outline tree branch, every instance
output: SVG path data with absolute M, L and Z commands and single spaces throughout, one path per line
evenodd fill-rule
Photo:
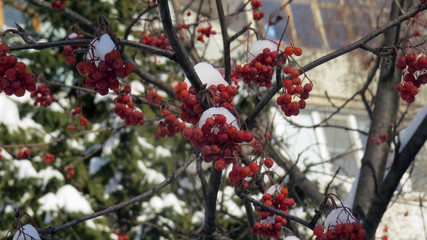
M 226 22 L 226 18 L 224 14 L 223 3 L 222 5 L 222 0 L 218 0 L 214 1 L 216 2 L 217 9 L 220 25 L 223 43 L 224 59 L 225 77 L 225 79 L 230 85 L 231 81 L 231 68 L 230 43 L 228 40 L 228 34 Z

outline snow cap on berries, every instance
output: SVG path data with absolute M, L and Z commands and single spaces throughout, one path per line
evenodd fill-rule
M 283 187 L 279 184 L 275 184 L 271 186 L 270 186 L 266 192 L 267 193 L 273 196 L 274 195 L 278 192 L 280 193 L 280 191 L 281 191 Z
M 26 240 L 30 239 L 35 240 L 41 240 L 41 239 L 37 231 L 32 225 L 28 224 L 27 224 L 18 229 L 13 238 L 13 240 Z
M 203 84 L 207 84 L 207 88 L 212 85 L 216 85 L 222 84 L 226 86 L 230 85 L 224 80 L 224 79 L 219 71 L 215 69 L 212 65 L 206 62 L 200 62 L 195 65 L 194 68 L 199 78 Z M 186 82 L 188 87 L 191 86 L 191 85 L 187 77 L 186 77 L 184 81 Z
M 248 60 L 249 64 L 253 59 L 255 59 L 257 55 L 261 54 L 265 48 L 269 48 L 271 52 L 272 51 L 276 51 L 277 49 L 277 44 L 269 40 L 260 40 L 251 45 L 251 46 L 248 53 Z
M 212 107 L 203 112 L 202 116 L 200 118 L 198 125 L 200 128 L 205 124 L 207 119 L 216 115 L 222 114 L 223 115 L 226 117 L 226 123 L 233 126 L 237 128 L 237 130 L 240 130 L 238 123 L 234 115 L 227 109 L 223 107 Z
M 346 207 L 338 206 L 338 207 L 330 212 L 326 219 L 324 223 L 325 228 L 327 229 L 334 226 L 338 224 L 349 223 L 356 222 L 356 217 L 351 213 L 351 209 Z
M 92 59 L 99 60 L 105 60 L 105 55 L 110 52 L 116 48 L 115 44 L 112 40 L 108 34 L 104 34 L 98 39 L 94 39 L 90 44 L 91 47 L 88 51 L 87 56 L 88 60 L 94 60 Z

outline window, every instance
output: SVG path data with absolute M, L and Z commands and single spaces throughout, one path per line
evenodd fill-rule
M 336 49 L 344 46 L 360 38 L 376 28 L 377 25 L 384 24 L 387 18 L 391 1 L 381 0 L 312 0 L 295 0 L 291 1 L 287 0 L 271 0 L 263 2 L 262 8 L 265 13 L 264 20 L 267 24 L 269 19 L 274 19 L 279 15 L 284 16 L 282 21 L 279 22 L 274 26 L 267 28 L 267 37 L 278 40 L 286 24 L 287 15 L 290 17 L 289 29 L 296 44 L 306 47 L 319 48 Z

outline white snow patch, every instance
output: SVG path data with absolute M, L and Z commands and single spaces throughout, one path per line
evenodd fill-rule
M 32 225 L 28 224 L 27 224 L 18 229 L 13 238 L 13 240 L 29 240 L 27 239 L 36 240 L 41 240 L 41 239 L 37 231 Z
M 54 169 L 53 167 L 49 166 L 48 167 L 42 170 L 38 173 L 39 176 L 42 180 L 42 190 L 44 190 L 49 181 L 53 178 L 56 178 L 60 180 L 64 180 L 64 177 L 62 173 Z
M 111 161 L 110 159 L 103 159 L 99 157 L 92 157 L 90 161 L 89 172 L 89 176 L 90 176 L 97 173 L 100 169 Z
M 120 183 L 121 180 L 123 175 L 122 172 L 117 172 L 113 178 L 110 178 L 110 179 L 107 185 L 105 185 L 104 190 L 103 197 L 104 199 L 108 199 L 111 193 L 116 192 L 114 191 L 122 190 L 123 188 L 123 187 Z
M 223 114 L 226 118 L 226 123 L 233 126 L 237 128 L 237 130 L 240 130 L 240 128 L 236 119 L 234 115 L 227 109 L 223 107 L 213 107 L 206 110 L 205 110 L 200 118 L 198 125 L 200 128 L 205 124 L 207 119 L 215 115 Z M 216 132 L 218 131 L 217 129 Z
M 202 83 L 203 84 L 207 84 L 207 87 L 214 85 L 224 84 L 226 86 L 230 85 L 224 80 L 224 79 L 219 71 L 215 69 L 212 65 L 206 62 L 200 62 L 194 66 L 194 68 L 198 76 Z M 191 86 L 190 82 L 187 77 L 186 77 L 184 81 L 186 82 L 188 87 Z
M 120 137 L 119 133 L 117 133 L 107 141 L 104 146 L 102 150 L 102 152 L 101 156 L 107 156 L 112 154 L 113 150 L 113 149 L 117 148 L 120 142 L 119 135 Z
M 83 197 L 77 189 L 70 185 L 66 185 L 57 190 L 57 194 L 49 193 L 40 198 L 37 202 L 41 205 L 39 211 L 43 212 L 52 211 L 57 211 L 62 209 L 66 212 L 76 212 L 89 213 L 93 212 L 88 201 Z
M 301 239 L 295 236 L 287 236 L 287 238 L 286 236 L 284 240 L 299 240 Z
M 183 209 L 184 203 L 177 198 L 174 194 L 170 193 L 166 195 L 162 195 L 162 197 L 156 196 L 152 197 L 149 202 L 149 206 L 154 210 L 159 211 L 164 208 L 173 208 L 174 212 L 177 212 L 178 214 L 182 214 L 184 213 Z
M 422 109 L 414 118 L 409 125 L 409 126 L 400 132 L 400 142 L 401 144 L 399 148 L 399 153 L 402 152 L 405 147 L 411 138 L 414 134 L 418 127 L 427 115 L 427 103 Z
M 99 39 L 95 39 L 89 44 L 93 47 L 89 49 L 87 54 L 86 57 L 89 60 L 94 60 L 92 59 L 99 60 L 105 60 L 105 55 L 115 49 L 115 45 L 114 43 L 108 34 L 104 34 Z
M 144 179 L 148 181 L 148 183 L 151 183 L 158 184 L 164 181 L 165 180 L 165 176 L 163 174 L 159 173 L 156 171 L 147 167 L 143 162 L 142 160 L 138 160 L 137 163 L 138 167 L 141 171 L 141 172 L 145 173 Z
M 200 211 L 195 211 L 197 212 L 194 212 L 191 220 L 192 224 L 200 224 L 200 225 L 204 224 L 204 213 Z
M 61 113 L 64 113 L 64 109 L 56 102 L 52 102 L 50 106 L 49 107 L 50 110 Z
M 275 43 L 269 40 L 260 40 L 251 45 L 251 46 L 248 52 L 248 60 L 249 64 L 253 59 L 255 59 L 258 54 L 262 53 L 265 48 L 269 48 L 271 52 L 272 51 L 276 51 L 278 45 Z
M 0 124 L 5 124 L 10 131 L 10 132 L 14 132 L 19 129 L 18 128 L 18 124 L 20 121 L 19 113 L 17 105 L 6 96 L 4 94 L 0 94 L 0 112 L 3 113 L 3 114 L 0 114 Z
M 148 149 L 154 149 L 154 146 L 146 140 L 146 138 L 141 137 L 137 137 L 137 140 L 138 142 L 143 148 Z
M 171 157 L 172 155 L 169 149 L 167 149 L 159 145 L 160 146 L 156 146 L 156 155 L 160 157 Z
M 143 84 L 139 81 L 132 81 L 131 83 L 132 93 L 136 95 L 140 94 L 144 94 L 145 92 L 145 88 Z
M 31 162 L 28 160 L 15 160 L 17 161 L 13 161 L 14 166 L 18 169 L 16 170 L 15 171 L 16 177 L 19 181 L 20 180 L 33 177 L 35 178 L 39 178 L 39 176 L 36 170 L 33 166 Z
M 347 208 L 342 208 L 344 207 L 340 206 L 330 212 L 325 221 L 324 224 L 325 229 L 328 229 L 338 224 L 356 222 L 356 219 L 351 212 L 351 209 Z

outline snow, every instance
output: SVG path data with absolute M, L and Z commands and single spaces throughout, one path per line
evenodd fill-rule
M 41 239 L 37 231 L 32 225 L 28 224 L 23 226 L 14 234 L 13 240 L 27 240 L 29 239 L 34 240 L 41 240 Z
M 191 219 L 192 224 L 200 224 L 200 225 L 204 224 L 204 213 L 200 211 L 196 211 L 195 213 L 194 211 Z
M 215 69 L 212 65 L 206 62 L 200 62 L 194 66 L 194 68 L 202 83 L 203 84 L 207 84 L 207 87 L 214 85 L 224 84 L 226 86 L 230 85 L 224 80 L 224 79 L 219 71 Z M 191 86 L 190 82 L 187 77 L 186 77 L 184 81 L 186 82 L 188 87 Z
M 145 149 L 154 149 L 154 146 L 146 140 L 146 138 L 141 137 L 137 137 L 137 140 L 138 142 L 141 146 L 142 147 Z
M 138 160 L 137 163 L 138 167 L 141 171 L 141 172 L 145 174 L 144 179 L 150 183 L 158 184 L 162 182 L 166 179 L 164 175 L 154 170 L 149 168 L 144 164 L 142 160 Z
M 160 157 L 171 157 L 172 155 L 169 149 L 167 149 L 159 145 L 160 146 L 156 146 L 156 155 Z
M 149 209 L 156 211 L 160 211 L 165 208 L 173 208 L 173 211 L 179 214 L 183 214 L 184 213 L 183 206 L 185 206 L 184 202 L 179 200 L 174 194 L 170 193 L 168 194 L 162 194 L 162 196 L 161 197 L 157 196 L 152 197 L 148 203 Z
M 120 138 L 119 140 L 120 135 L 121 134 L 117 133 L 107 141 L 104 146 L 102 150 L 102 152 L 101 156 L 107 156 L 112 154 L 113 150 L 114 149 L 118 147 L 120 143 Z
M 269 48 L 272 51 L 276 51 L 278 45 L 275 43 L 269 40 L 260 40 L 251 45 L 251 46 L 248 53 L 248 62 L 251 62 L 258 54 L 262 53 L 265 48 Z
M 0 124 L 4 124 L 11 131 L 9 132 L 14 132 L 18 130 L 18 124 L 20 121 L 19 113 L 17 105 L 12 101 L 5 95 L 4 94 L 0 94 L 0 112 L 3 114 L 0 114 Z
M 111 161 L 110 159 L 103 159 L 99 157 L 93 157 L 92 159 L 91 157 L 89 168 L 89 176 L 96 174 L 100 169 Z
M 103 199 L 108 199 L 111 193 L 116 192 L 114 191 L 122 190 L 123 188 L 123 187 L 120 183 L 120 182 L 122 178 L 122 172 L 116 172 L 116 173 L 112 179 L 111 177 L 108 183 L 104 188 Z
M 200 118 L 198 125 L 200 128 L 205 124 L 207 119 L 215 115 L 221 114 L 225 116 L 226 117 L 226 121 L 228 124 L 233 126 L 237 128 L 237 130 L 240 130 L 240 128 L 238 124 L 238 122 L 233 114 L 227 109 L 223 107 L 213 107 L 204 111 L 201 117 Z
M 402 152 L 406 145 L 414 134 L 418 127 L 427 115 L 427 103 L 422 109 L 414 118 L 409 125 L 409 126 L 400 132 L 400 142 L 399 153 Z
M 356 222 L 356 219 L 351 212 L 351 210 L 347 208 L 346 209 L 342 207 L 337 207 L 336 209 L 332 210 L 328 216 L 327 217 L 324 223 L 325 229 L 329 229 L 329 228 L 334 226 L 338 224 L 345 223 L 349 223 Z
M 115 49 L 115 45 L 114 43 L 108 34 L 104 34 L 99 39 L 95 39 L 89 44 L 92 46 L 88 51 L 86 58 L 88 58 L 88 60 L 94 60 L 92 59 L 99 60 L 105 60 L 105 55 Z
M 42 170 L 38 173 L 38 175 L 42 180 L 42 189 L 43 191 L 46 187 L 48 183 L 52 178 L 56 178 L 60 180 L 64 180 L 63 174 L 52 167 L 50 166 L 48 166 L 48 167 Z
M 35 178 L 39 178 L 39 175 L 36 170 L 33 166 L 31 162 L 28 160 L 17 160 L 12 162 L 17 169 L 15 171 L 16 178 L 19 180 L 23 180 L 24 179 L 33 177 Z
M 282 186 L 279 184 L 275 184 L 271 186 L 270 186 L 266 192 L 267 193 L 271 195 L 275 195 L 276 192 L 279 192 L 280 193 L 282 189 Z
M 64 210 L 66 212 L 79 212 L 88 214 L 93 212 L 88 201 L 82 196 L 78 190 L 71 185 L 64 185 L 63 187 L 59 188 L 56 194 L 52 193 L 48 193 L 39 199 L 38 202 L 40 205 L 39 211 L 43 212 Z

